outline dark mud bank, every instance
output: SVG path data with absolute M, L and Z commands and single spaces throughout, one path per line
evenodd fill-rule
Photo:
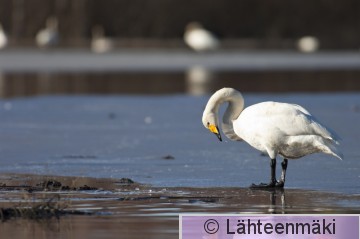
M 295 189 L 254 190 L 247 188 L 215 188 L 153 187 L 149 185 L 139 184 L 128 178 L 116 179 L 100 179 L 92 178 L 28 175 L 7 174 L 1 176 L 0 196 L 2 203 L 0 210 L 1 220 L 7 220 L 11 218 L 41 219 L 54 217 L 58 218 L 65 215 L 109 215 L 113 216 L 126 214 L 136 216 L 145 215 L 149 216 L 153 213 L 176 216 L 180 213 L 190 212 L 219 213 L 360 213 L 360 195 L 347 195 L 335 193 Z M 142 206 L 149 209 L 144 211 Z M 83 207 L 85 201 L 87 206 Z

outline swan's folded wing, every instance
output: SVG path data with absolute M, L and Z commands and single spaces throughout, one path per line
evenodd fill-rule
M 339 140 L 341 140 L 341 139 L 335 132 L 318 121 L 314 116 L 310 114 L 307 110 L 300 106 L 295 104 L 290 105 L 292 106 L 295 111 L 292 115 L 297 119 L 292 122 L 296 122 L 298 126 L 303 126 L 298 128 L 301 130 L 302 129 L 306 131 L 302 133 L 317 135 L 330 140 L 334 141 L 334 143 L 339 144 Z
M 267 127 L 271 126 L 275 127 L 281 131 L 285 135 L 289 135 L 293 136 L 300 135 L 317 135 L 330 140 L 334 141 L 337 145 L 341 139 L 335 132 L 321 123 L 312 115 L 305 109 L 301 106 L 294 104 L 283 103 L 273 102 L 267 102 L 263 104 L 258 104 L 263 106 L 260 106 L 267 109 L 263 111 L 261 110 L 256 111 L 259 113 L 262 112 L 262 117 L 266 117 L 267 121 L 266 123 Z
M 320 123 L 314 116 L 310 115 L 305 115 L 305 116 L 309 122 L 313 131 L 314 131 L 314 134 L 318 135 L 330 140 L 334 141 L 334 143 L 339 144 L 339 142 L 341 139 L 333 130 Z

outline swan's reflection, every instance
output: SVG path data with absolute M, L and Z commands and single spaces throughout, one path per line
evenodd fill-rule
M 287 191 L 283 188 L 263 188 L 259 189 L 250 189 L 254 192 L 264 192 L 269 194 L 269 204 L 268 213 L 273 214 L 285 214 L 286 206 L 286 202 L 285 191 Z
M 186 80 L 187 92 L 192 95 L 201 95 L 206 94 L 211 91 L 214 87 L 215 79 L 215 75 L 212 71 L 205 67 L 197 65 L 195 65 L 186 71 Z

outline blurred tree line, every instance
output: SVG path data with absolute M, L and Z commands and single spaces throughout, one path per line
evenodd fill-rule
M 186 24 L 192 21 L 198 21 L 216 34 L 222 39 L 251 39 L 265 41 L 272 41 L 293 40 L 306 35 L 314 36 L 319 39 L 323 48 L 332 49 L 360 49 L 360 0 L 307 0 L 303 1 L 295 0 L 224 0 L 220 1 L 198 0 L 0 0 L 0 21 L 11 39 L 12 44 L 17 45 L 30 44 L 37 32 L 44 27 L 46 18 L 50 16 L 56 16 L 59 21 L 59 30 L 61 37 L 61 43 L 65 45 L 78 45 L 90 39 L 92 26 L 99 24 L 103 26 L 107 35 L 117 39 L 155 39 L 160 40 L 181 39 L 183 35 Z

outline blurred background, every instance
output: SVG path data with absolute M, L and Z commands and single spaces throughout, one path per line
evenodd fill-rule
M 199 95 L 207 93 L 224 86 L 231 86 L 247 92 L 283 92 L 356 91 L 360 89 L 360 2 L 356 0 L 325 0 L 301 1 L 227 0 L 221 1 L 189 0 L 156 0 L 75 0 L 0 0 L 0 97 L 8 97 L 47 94 L 161 94 L 184 93 Z

